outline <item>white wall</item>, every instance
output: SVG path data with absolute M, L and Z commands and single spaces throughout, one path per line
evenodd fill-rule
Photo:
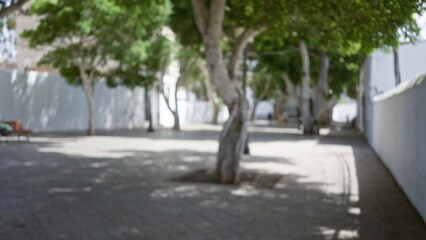
M 372 105 L 373 112 L 371 118 L 371 134 L 370 141 L 371 145 L 392 173 L 397 181 L 413 204 L 426 222 L 426 114 L 426 75 L 401 85 L 394 89 L 373 98 Z
M 393 53 L 388 51 L 378 50 L 371 57 L 372 61 L 371 84 L 371 90 L 374 95 L 384 92 L 391 89 L 395 86 L 394 65 L 394 60 Z M 409 81 L 418 76 L 426 72 L 426 42 L 421 42 L 414 44 L 404 44 L 399 47 L 399 56 L 401 79 L 402 82 Z
M 58 131 L 83 130 L 87 129 L 87 106 L 85 97 L 81 87 L 74 87 L 67 85 L 66 81 L 56 74 L 52 74 L 32 72 L 19 72 L 16 70 L 0 70 L 0 120 L 4 121 L 9 120 L 19 119 L 23 121 L 25 127 L 35 132 Z M 143 127 L 144 123 L 144 98 L 143 89 L 138 88 L 133 91 L 120 87 L 113 89 L 109 89 L 102 83 L 98 83 L 95 89 L 95 128 L 100 129 Z
M 339 103 L 333 108 L 332 119 L 333 121 L 338 122 L 348 123 L 352 121 L 357 115 L 357 103 L 354 101 L 350 101 L 352 102 Z
M 360 74 L 359 101 L 358 100 L 359 115 L 358 126 L 364 134 L 371 145 L 394 176 L 396 180 L 426 222 L 426 146 L 426 106 L 426 82 L 425 78 L 426 68 L 426 42 L 422 42 L 415 45 L 409 44 L 399 47 L 401 77 L 402 83 L 396 88 L 392 53 L 386 53 L 382 51 L 377 51 L 365 61 Z

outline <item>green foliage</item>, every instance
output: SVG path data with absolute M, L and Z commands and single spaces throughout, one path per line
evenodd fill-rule
M 184 46 L 197 46 L 201 49 L 201 38 L 194 20 L 192 7 L 189 0 L 181 1 L 183 0 L 172 0 L 173 5 L 172 12 L 168 25 L 173 31 L 176 35 L 179 43 Z
M 356 94 L 358 82 L 359 74 L 360 67 L 364 59 L 364 55 L 357 54 L 359 55 L 354 55 L 345 57 L 331 56 L 331 62 L 334 64 L 330 64 L 329 74 L 328 78 L 329 86 L 329 91 L 327 96 L 326 94 L 326 98 L 329 98 L 333 96 L 339 96 L 341 93 L 346 92 L 350 98 L 356 98 Z
M 188 46 L 183 46 L 181 44 L 178 52 L 177 59 L 179 61 L 180 69 L 180 85 L 188 88 L 197 92 L 203 92 L 203 95 L 205 95 L 204 90 L 205 92 L 204 81 L 205 75 L 200 68 L 202 64 L 202 60 L 199 56 L 199 52 L 198 49 L 195 49 Z
M 253 92 L 255 98 L 259 100 L 265 100 L 273 97 L 274 90 L 279 89 L 284 90 L 285 88 L 283 81 L 279 81 L 276 79 L 281 79 L 280 72 L 271 72 L 267 66 L 256 66 L 256 71 L 249 77 L 248 82 L 249 86 L 252 88 Z
M 137 71 L 146 73 L 157 70 L 161 61 L 148 61 L 148 59 L 158 60 L 153 57 L 163 50 L 164 39 L 156 37 L 167 20 L 171 10 L 171 3 L 167 0 L 148 0 L 144 1 L 132 0 L 90 0 L 84 1 L 62 0 L 55 1 L 51 0 L 35 0 L 30 12 L 41 17 L 38 27 L 32 30 L 25 31 L 22 36 L 28 39 L 31 47 L 48 47 L 49 51 L 44 55 L 39 64 L 46 64 L 55 66 L 70 84 L 79 84 L 81 78 L 77 65 L 83 63 L 85 70 L 94 80 L 102 77 L 117 78 L 127 76 L 126 78 L 135 77 Z M 152 81 L 152 76 L 144 78 L 138 78 L 139 85 L 144 85 L 146 81 Z M 129 85 L 134 87 L 135 80 Z M 123 81 L 124 85 L 129 81 Z
M 364 0 L 309 0 L 305 1 L 289 0 L 268 0 L 264 1 L 252 0 L 229 0 L 226 7 L 223 28 L 224 33 L 222 47 L 225 56 L 229 56 L 237 35 L 244 29 L 251 28 L 257 28 L 267 26 L 267 31 L 257 38 L 254 44 L 253 50 L 256 54 L 256 67 L 254 71 L 254 77 L 275 79 L 275 86 L 281 90 L 285 89 L 281 76 L 282 72 L 287 72 L 292 80 L 296 85 L 300 80 L 301 63 L 300 54 L 297 50 L 299 40 L 305 40 L 312 55 L 311 60 L 311 72 L 312 80 L 317 78 L 319 67 L 319 58 L 315 55 L 324 50 L 330 57 L 330 68 L 329 73 L 330 95 L 339 94 L 346 89 L 353 96 L 358 77 L 359 67 L 363 58 L 377 48 L 388 46 L 396 46 L 401 38 L 411 41 L 416 39 L 419 29 L 414 20 L 413 13 L 422 14 L 425 7 L 425 0 L 376 0 L 372 1 Z M 195 24 L 190 1 L 184 1 L 174 0 L 170 25 L 178 37 L 178 41 L 184 45 L 193 46 L 202 53 L 201 40 Z M 210 1 L 203 0 L 207 6 Z
M 315 79 L 318 74 L 319 60 L 316 54 L 321 51 L 327 52 L 330 57 L 330 66 L 329 75 L 330 93 L 328 97 L 346 91 L 351 96 L 355 96 L 359 67 L 364 57 L 375 49 L 380 47 L 397 45 L 401 37 L 411 41 L 415 40 L 419 30 L 413 18 L 414 13 L 421 14 L 424 10 L 424 0 L 409 1 L 391 0 L 364 1 L 366 0 L 350 1 L 331 0 L 333 1 L 289 1 L 288 7 L 292 9 L 287 21 L 283 21 L 281 25 L 274 24 L 262 35 L 256 39 L 253 50 L 257 53 L 260 67 L 268 66 L 270 75 L 275 75 L 279 72 L 287 72 L 295 83 L 300 79 L 300 71 L 301 65 L 300 54 L 297 50 L 299 41 L 304 40 L 307 44 L 311 54 L 311 79 Z M 275 78 L 277 82 L 282 82 L 281 78 Z
M 331 53 L 335 51 L 339 53 L 352 54 L 359 52 L 365 54 L 369 53 L 375 49 L 385 45 L 396 46 L 400 37 L 403 36 L 411 40 L 416 38 L 419 29 L 413 17 L 415 13 L 421 14 L 424 9 L 424 0 L 381 0 L 369 1 L 365 0 L 349 1 L 334 0 L 320 1 L 308 0 L 310 1 L 295 1 L 293 5 L 294 8 L 288 25 L 277 28 L 277 31 L 282 30 L 288 31 L 296 33 L 286 35 L 295 40 L 304 39 L 310 49 L 314 49 Z
M 120 62 L 120 66 L 112 73 L 107 76 L 107 83 L 110 87 L 114 87 L 118 85 L 123 85 L 132 88 L 139 86 L 151 87 L 154 82 L 158 79 L 159 75 L 162 75 L 171 61 L 174 50 L 174 44 L 164 36 L 158 35 L 148 42 L 150 47 L 144 53 L 147 57 L 140 59 L 138 54 L 129 54 L 127 61 Z

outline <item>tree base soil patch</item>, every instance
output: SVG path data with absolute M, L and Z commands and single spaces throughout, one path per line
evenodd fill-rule
M 242 186 L 246 185 L 261 188 L 274 188 L 278 182 L 287 181 L 293 181 L 294 179 L 289 175 L 249 171 L 241 171 L 240 174 L 240 182 L 232 184 L 227 184 L 230 185 Z M 215 171 L 208 169 L 200 169 L 198 170 L 192 171 L 180 176 L 171 179 L 171 181 L 181 182 L 196 183 L 222 184 L 216 176 Z

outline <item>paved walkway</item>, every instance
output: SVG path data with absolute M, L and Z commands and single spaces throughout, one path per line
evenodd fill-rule
M 359 134 L 355 132 L 334 133 L 318 137 L 304 137 L 295 129 L 256 127 L 251 128 L 251 156 L 244 156 L 242 169 L 284 174 L 288 176 L 273 189 L 170 182 L 168 179 L 196 169 L 214 167 L 218 132 L 216 127 L 199 127 L 179 133 L 160 131 L 150 135 L 142 131 L 109 132 L 96 137 L 66 136 L 37 136 L 29 143 L 0 143 L 0 240 L 24 239 L 41 240 L 74 239 L 78 240 L 93 239 L 105 240 L 112 239 L 151 239 L 155 240 L 164 239 L 244 239 L 359 239 L 384 240 L 399 239 L 426 240 L 426 226 L 411 206 L 392 178 Z

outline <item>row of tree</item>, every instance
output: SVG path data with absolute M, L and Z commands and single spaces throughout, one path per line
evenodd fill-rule
M 247 135 L 248 104 L 242 82 L 242 59 L 247 45 L 252 44 L 250 57 L 255 64 L 254 75 L 265 84 L 257 84 L 263 96 L 273 86 L 278 86 L 288 94 L 299 94 L 301 101 L 301 111 L 304 133 L 317 134 L 325 103 L 345 88 L 354 89 L 358 69 L 363 58 L 377 48 L 387 46 L 396 47 L 401 38 L 413 40 L 419 31 L 412 14 L 421 14 L 424 9 L 424 0 L 332 0 L 310 1 L 282 0 L 184 0 L 90 0 L 84 1 L 62 0 L 34 0 L 30 11 L 40 17 L 40 23 L 37 28 L 24 32 L 23 36 L 28 39 L 32 47 L 47 47 L 48 51 L 39 63 L 56 67 L 69 83 L 82 85 L 87 99 L 90 116 L 93 116 L 93 93 L 96 82 L 104 78 L 110 86 L 124 85 L 133 88 L 137 86 L 149 87 L 164 75 L 168 64 L 175 59 L 179 61 L 181 76 L 177 84 L 193 79 L 204 79 L 204 85 L 208 90 L 207 97 L 217 110 L 219 102 L 223 102 L 229 110 L 230 116 L 226 122 L 220 135 L 216 171 L 218 178 L 223 182 L 237 182 L 239 174 L 239 162 Z M 172 41 L 165 33 L 166 28 L 171 29 L 176 37 Z M 178 130 L 179 117 L 176 111 L 174 115 Z M 93 133 L 93 123 L 89 121 L 89 133 Z M 177 111 L 176 107 L 169 106 L 170 110 Z
M 247 133 L 248 104 L 243 92 L 238 70 L 245 48 L 253 38 L 260 36 L 256 39 L 257 51 L 278 50 L 295 46 L 300 49 L 301 64 L 300 69 L 303 125 L 305 133 L 315 133 L 319 131 L 318 122 L 330 65 L 330 55 L 336 55 L 342 58 L 358 55 L 366 55 L 376 48 L 384 46 L 396 46 L 401 36 L 410 39 L 415 38 L 418 28 L 413 18 L 413 14 L 423 12 L 425 2 L 421 0 L 402 1 L 396 0 L 354 1 L 350 0 L 312 1 L 277 0 L 262 1 L 250 0 L 237 1 L 217 0 L 212 1 L 192 0 L 190 5 L 185 1 L 176 1 L 172 18 L 176 24 L 172 28 L 177 33 L 182 44 L 200 44 L 204 58 L 207 63 L 210 80 L 229 109 L 230 116 L 225 124 L 219 139 L 219 149 L 216 170 L 218 178 L 223 182 L 238 182 L 239 163 Z M 320 60 L 315 95 L 311 90 L 311 64 L 310 53 L 316 53 Z M 201 39 L 193 38 L 194 24 L 200 33 Z M 187 17 L 191 10 L 194 18 L 194 23 Z

